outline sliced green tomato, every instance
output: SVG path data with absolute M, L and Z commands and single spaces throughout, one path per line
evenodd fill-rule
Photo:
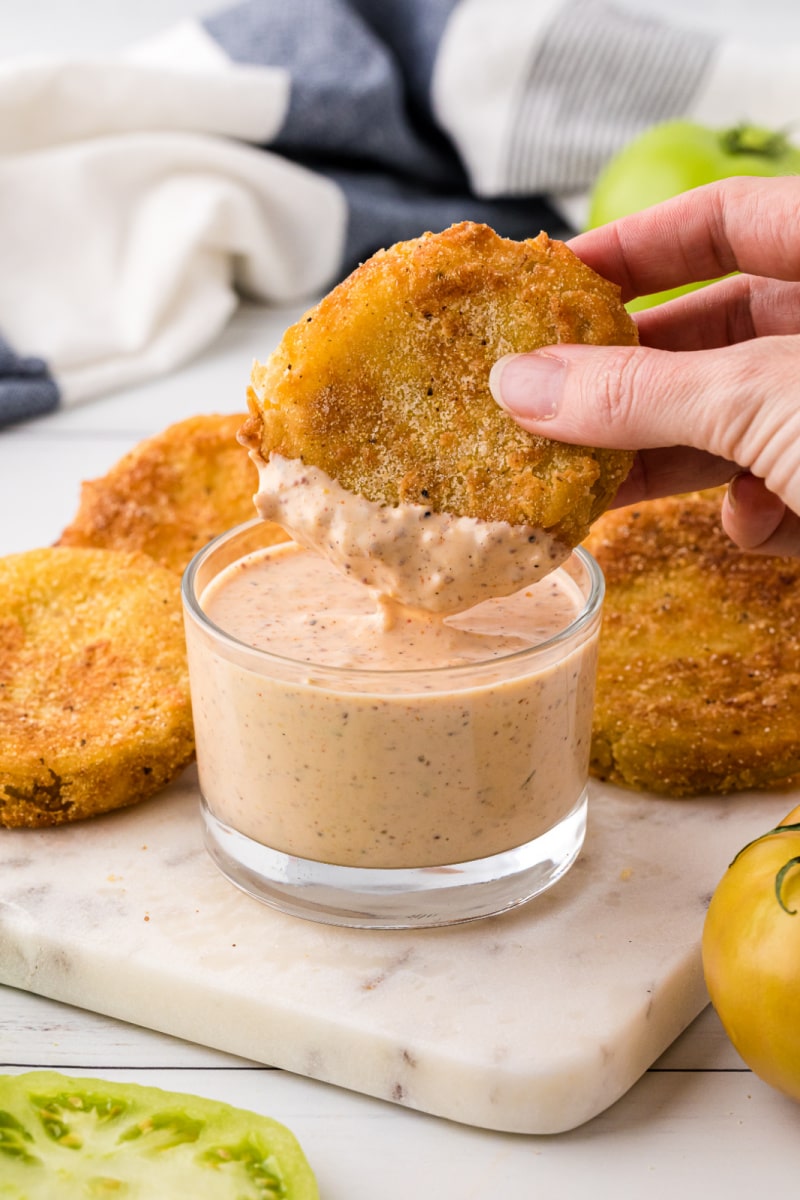
M 310 1167 L 293 1133 L 275 1120 L 215 1101 L 149 1087 L 88 1078 L 71 1078 L 54 1072 L 33 1072 L 16 1076 L 0 1075 L 0 1199 L 5 1200 L 284 1200 L 318 1200 L 319 1193 Z

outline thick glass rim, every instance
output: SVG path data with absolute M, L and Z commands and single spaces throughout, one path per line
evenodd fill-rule
M 381 679 L 419 679 L 425 677 L 449 675 L 478 675 L 532 659 L 550 656 L 560 645 L 579 641 L 581 635 L 599 616 L 605 593 L 605 580 L 601 569 L 592 555 L 582 546 L 574 547 L 571 553 L 554 571 L 562 570 L 573 556 L 580 562 L 589 577 L 589 592 L 582 608 L 568 625 L 543 641 L 499 657 L 468 663 L 436 667 L 388 668 L 341 666 L 312 662 L 256 647 L 239 639 L 215 623 L 200 606 L 196 585 L 198 572 L 211 556 L 225 544 L 267 523 L 257 517 L 231 528 L 210 541 L 197 552 L 186 567 L 181 580 L 181 592 L 185 609 L 197 624 L 223 645 L 260 663 L 273 662 L 293 669 L 331 677 L 360 677 L 374 681 Z

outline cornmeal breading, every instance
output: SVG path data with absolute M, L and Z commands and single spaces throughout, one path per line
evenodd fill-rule
M 380 504 L 416 503 L 438 512 L 545 528 L 570 546 L 576 544 L 611 499 L 632 462 L 627 452 L 568 446 L 524 432 L 493 400 L 487 384 L 491 367 L 500 356 L 559 342 L 636 344 L 636 328 L 620 301 L 619 290 L 580 262 L 564 244 L 542 235 L 519 243 L 502 238 L 486 226 L 465 222 L 436 235 L 430 233 L 375 254 L 290 329 L 266 364 L 254 367 L 249 400 L 251 415 L 242 434 L 267 459 L 272 452 L 320 468 L 347 490 Z
M 101 478 L 83 483 L 78 513 L 59 539 L 60 546 L 84 546 L 145 552 L 173 571 L 182 572 L 194 554 L 213 538 L 235 525 L 256 517 L 253 499 L 258 483 L 257 471 L 246 450 L 235 440 L 244 416 L 211 414 L 194 417 L 171 425 L 162 432 L 139 443 Z M 274 541 L 286 540 L 284 532 L 274 525 Z
M 178 578 L 146 555 L 82 548 L 45 548 L 0 558 L 0 826 L 47 826 L 83 818 L 133 803 L 159 790 L 193 760 L 194 742 Z
M 603 514 L 585 542 L 605 572 L 607 589 L 601 638 L 592 752 L 592 774 L 634 788 L 677 796 L 768 787 L 800 770 L 800 560 L 748 554 L 737 549 L 720 528 L 719 510 L 723 488 L 643 503 Z

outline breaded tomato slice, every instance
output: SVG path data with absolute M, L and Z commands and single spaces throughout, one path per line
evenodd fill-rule
M 618 289 L 580 262 L 564 244 L 542 235 L 519 243 L 500 237 L 487 226 L 467 222 L 393 246 L 372 256 L 289 330 L 267 362 L 254 368 L 248 400 L 251 414 L 242 435 L 267 460 L 272 453 L 319 468 L 344 488 L 380 505 L 418 504 L 435 512 L 546 529 L 569 547 L 576 544 L 608 504 L 631 465 L 630 453 L 562 444 L 525 432 L 493 401 L 487 384 L 491 367 L 502 355 L 565 342 L 636 344 L 636 327 L 622 305 Z
M 225 415 L 211 414 L 198 416 L 173 424 L 158 434 L 139 443 L 101 478 L 83 482 L 78 512 L 57 543 L 63 546 L 83 546 L 144 552 L 174 571 L 182 572 L 194 554 L 215 536 L 257 515 L 252 499 L 258 484 L 257 470 L 235 436 L 244 419 L 241 414 Z M 275 542 L 285 540 L 287 536 L 275 525 Z
M 178 578 L 146 555 L 81 548 L 45 548 L 12 555 L 0 560 L 0 826 L 48 826 L 87 817 L 133 803 L 153 794 L 178 774 L 194 757 L 194 740 Z
M 740 551 L 721 529 L 719 512 L 723 488 L 641 503 L 603 514 L 585 543 L 605 572 L 606 594 L 600 645 L 591 766 L 595 776 L 630 787 L 675 796 L 777 786 L 800 769 L 800 559 L 763 556 Z

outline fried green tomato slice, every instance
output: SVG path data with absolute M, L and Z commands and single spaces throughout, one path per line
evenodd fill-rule
M 636 344 L 636 327 L 621 303 L 618 288 L 582 264 L 564 244 L 542 235 L 520 242 L 503 239 L 487 226 L 467 222 L 393 246 L 372 256 L 289 330 L 267 363 L 254 366 L 248 400 L 251 415 L 241 436 L 267 460 L 272 453 L 319 468 L 346 489 L 380 505 L 419 504 L 435 512 L 544 528 L 566 544 L 575 545 L 609 503 L 632 463 L 629 453 L 561 444 L 523 431 L 493 400 L 487 384 L 491 367 L 501 356 L 554 343 Z
M 83 548 L 44 548 L 0 558 L 0 826 L 48 826 L 87 817 L 139 801 L 159 790 L 185 767 L 194 757 L 194 739 L 178 577 L 145 555 Z
M 16 1076 L 0 1076 L 0 1197 L 4 1200 L 91 1200 L 95 1198 L 146 1200 L 319 1200 L 313 1173 L 294 1135 L 283 1125 L 267 1117 L 204 1098 L 148 1087 L 90 1078 L 72 1078 L 53 1072 L 33 1072 Z
M 800 559 L 744 554 L 728 539 L 720 525 L 721 488 L 611 510 L 599 519 L 585 543 L 604 571 L 606 584 L 590 768 L 594 776 L 635 789 L 676 796 L 782 786 L 800 769 Z
M 211 539 L 256 515 L 253 499 L 258 483 L 257 470 L 235 436 L 245 417 L 241 414 L 206 414 L 186 419 L 139 443 L 100 478 L 83 482 L 78 510 L 57 544 L 145 552 L 173 571 L 182 572 L 196 552 Z M 287 539 L 283 531 L 273 525 L 275 542 Z

